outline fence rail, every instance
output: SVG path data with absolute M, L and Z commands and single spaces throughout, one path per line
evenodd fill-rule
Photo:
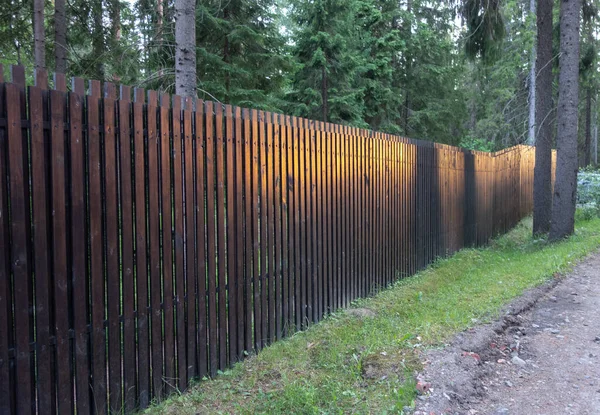
M 489 154 L 328 123 L 200 101 L 193 107 L 190 99 L 105 83 L 74 78 L 69 92 L 64 75 L 56 74 L 50 90 L 46 72 L 36 71 L 35 86 L 26 87 L 23 67 L 12 67 L 12 82 L 4 82 L 0 65 L 0 413 L 102 413 L 135 410 L 176 389 L 184 390 L 193 377 L 211 376 L 245 356 L 321 319 L 325 315 L 417 271 L 438 258 L 464 247 L 485 244 L 493 235 L 507 230 L 531 211 L 534 152 L 524 145 Z

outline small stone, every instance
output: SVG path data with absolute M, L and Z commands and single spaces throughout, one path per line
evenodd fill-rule
M 557 297 L 553 296 L 550 296 L 549 299 L 553 302 L 557 302 Z
M 532 324 L 532 327 L 534 328 L 538 328 L 541 327 L 537 324 Z
M 556 338 L 560 339 L 564 339 L 565 336 L 563 335 L 556 335 Z
M 406 414 L 410 414 L 412 412 L 412 408 L 408 406 L 404 406 L 403 409 L 403 413 Z
M 509 411 L 508 408 L 499 408 L 495 413 L 495 415 L 509 415 Z
M 498 358 L 497 363 L 502 364 L 506 363 L 506 360 L 504 359 L 499 359 Z
M 600 336 L 596 336 L 594 341 L 596 342 L 600 342 Z
M 517 356 L 516 356 L 511 359 L 512 363 L 519 366 L 525 366 L 526 364 L 526 362 L 524 360 Z
M 506 386 L 512 388 L 513 386 L 512 382 L 511 382 L 507 380 L 507 381 L 504 382 Z

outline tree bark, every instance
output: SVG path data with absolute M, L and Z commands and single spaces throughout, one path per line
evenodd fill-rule
M 552 72 L 553 24 L 553 0 L 538 0 L 537 13 L 537 62 L 536 103 L 537 135 L 535 142 L 534 191 L 533 234 L 549 233 L 551 220 L 552 198 L 551 170 L 552 166 L 552 116 L 553 106 L 552 94 L 553 76 Z
M 67 71 L 66 46 L 66 23 L 65 4 L 65 0 L 55 0 L 54 20 L 55 62 L 55 72 L 65 74 Z
M 176 40 L 175 69 L 175 82 L 177 95 L 196 98 L 196 40 L 195 17 L 195 0 L 175 0 L 175 36 Z
M 104 80 L 104 63 L 103 65 L 104 57 L 104 35 L 102 18 L 103 16 L 103 11 L 102 2 L 98 1 L 93 3 L 92 9 L 94 29 L 93 30 L 93 36 L 92 44 L 96 61 L 96 68 L 98 80 Z
M 572 234 L 574 230 L 574 219 L 576 200 L 578 159 L 577 148 L 578 124 L 578 109 L 579 93 L 578 89 L 579 71 L 579 39 L 581 0 L 561 0 L 560 31 L 559 92 L 557 123 L 557 162 L 551 226 L 549 240 L 554 241 L 562 239 Z
M 34 40 L 34 65 L 36 69 L 45 69 L 45 39 L 44 16 L 44 0 L 33 0 L 33 18 Z
M 531 53 L 530 65 L 529 100 L 529 109 L 528 132 L 528 145 L 535 145 L 536 131 L 536 125 L 535 127 L 536 119 L 535 115 L 536 107 L 536 77 L 537 73 L 536 68 L 536 43 L 534 40 Z M 530 15 L 535 18 L 536 14 L 536 0 L 530 0 Z

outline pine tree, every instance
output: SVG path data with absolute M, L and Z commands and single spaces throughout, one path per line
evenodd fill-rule
M 554 192 L 551 227 L 549 239 L 553 241 L 562 239 L 572 234 L 574 230 L 574 220 L 577 184 L 577 136 L 578 118 L 577 114 L 579 98 L 579 37 L 581 0 L 561 0 L 560 23 L 560 62 L 557 131 L 557 150 L 556 179 Z

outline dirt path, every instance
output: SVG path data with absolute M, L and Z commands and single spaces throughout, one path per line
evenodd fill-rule
M 504 318 L 490 325 L 481 326 L 460 334 L 446 349 L 427 352 L 423 357 L 426 363 L 424 372 L 418 376 L 423 385 L 431 386 L 430 392 L 419 397 L 414 414 L 423 415 L 459 414 L 526 415 L 600 414 L 600 253 L 595 253 L 577 265 L 570 274 L 529 292 L 506 308 Z

